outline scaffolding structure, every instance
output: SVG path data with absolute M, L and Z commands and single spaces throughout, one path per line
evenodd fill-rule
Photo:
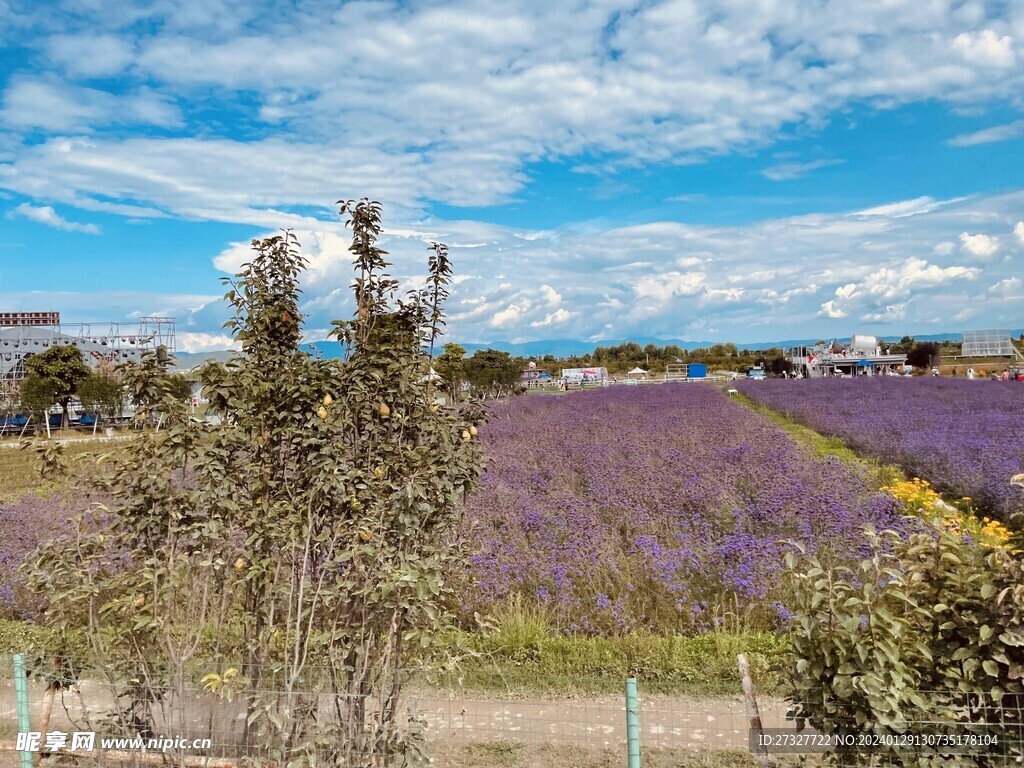
M 1020 359 L 1024 359 L 1024 355 L 1013 345 L 1009 329 L 965 330 L 962 335 L 962 344 L 961 357 L 1006 357 Z
M 106 365 L 112 366 L 141 359 L 145 354 L 162 352 L 172 356 L 176 351 L 175 317 L 139 317 L 137 323 L 58 323 L 47 325 L 14 325 L 0 328 L 0 412 L 16 405 L 18 389 L 28 373 L 24 363 L 28 358 L 53 346 L 71 345 L 79 349 L 87 365 L 93 369 Z
M 674 381 L 686 381 L 689 377 L 689 364 L 683 363 L 671 363 L 666 366 L 666 371 L 664 380 L 667 382 Z

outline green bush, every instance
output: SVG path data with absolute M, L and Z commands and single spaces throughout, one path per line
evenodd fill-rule
M 791 634 L 792 697 L 798 717 L 821 730 L 889 735 L 921 732 L 923 721 L 941 733 L 976 733 L 998 738 L 1000 749 L 1020 750 L 1020 717 L 1024 694 L 1024 575 L 1018 555 L 1001 547 L 984 547 L 938 522 L 924 522 L 910 535 L 868 533 L 871 554 L 856 571 L 845 568 L 824 568 L 814 557 L 787 555 L 788 575 L 793 584 L 795 624 Z M 957 757 L 912 756 L 905 752 L 879 755 L 880 765 L 976 766 L 984 751 Z M 1007 746 L 1014 737 L 1018 746 Z
M 0 654 L 28 653 L 35 650 L 52 646 L 52 633 L 44 627 L 33 625 L 18 621 L 0 620 Z

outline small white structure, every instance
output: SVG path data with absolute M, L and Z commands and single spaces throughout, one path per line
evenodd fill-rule
M 608 378 L 608 373 L 606 368 L 602 367 L 591 367 L 587 368 L 576 368 L 562 369 L 560 376 L 562 380 L 574 385 L 584 385 L 597 384 L 601 386 L 607 386 Z
M 434 382 L 441 381 L 441 376 L 437 374 L 435 370 L 431 367 L 428 374 L 426 374 L 419 379 L 418 383 L 430 382 Z
M 856 355 L 874 356 L 880 354 L 878 339 L 874 335 L 852 334 L 849 351 Z
M 642 377 L 646 379 L 648 372 L 638 367 L 628 371 L 627 376 L 633 377 L 634 376 L 638 376 Z

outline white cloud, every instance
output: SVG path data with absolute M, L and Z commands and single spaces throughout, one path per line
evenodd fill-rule
M 999 36 L 994 30 L 987 29 L 980 32 L 961 33 L 952 41 L 952 47 L 968 62 L 994 67 L 1005 68 L 1014 67 L 1016 60 L 1012 38 L 1008 36 Z
M 550 305 L 555 306 L 559 305 L 562 300 L 561 294 L 560 296 L 555 289 L 548 285 L 542 285 L 539 289 L 543 299 Z
M 888 305 L 877 311 L 864 314 L 861 319 L 865 322 L 874 323 L 886 323 L 899 322 L 905 320 L 907 316 L 907 303 L 899 303 L 901 304 Z
M 997 238 L 982 234 L 971 235 L 966 232 L 962 232 L 959 237 L 961 244 L 961 251 L 979 259 L 985 260 L 995 255 L 999 248 L 999 243 Z
M 474 251 L 470 262 L 476 279 L 453 287 L 449 335 L 453 339 L 493 338 L 499 328 L 504 339 L 559 326 L 559 334 L 580 338 L 607 336 L 606 325 L 617 329 L 612 338 L 634 334 L 678 337 L 714 326 L 733 340 L 749 340 L 755 329 L 772 328 L 771 334 L 806 335 L 819 317 L 856 317 L 872 323 L 923 321 L 926 314 L 950 301 L 949 318 L 962 306 L 964 293 L 981 276 L 989 277 L 983 289 L 1005 276 L 1006 264 L 986 267 L 929 263 L 937 232 L 1019 208 L 1023 195 L 943 202 L 926 212 L 907 217 L 905 207 L 893 207 L 891 215 L 821 214 L 772 220 L 734 227 L 692 226 L 669 222 L 611 228 L 565 229 L 527 240 L 519 230 L 470 222 L 439 222 L 407 227 L 382 243 L 393 255 L 398 275 L 422 275 L 422 241 L 428 237 L 452 242 L 467 237 L 464 227 L 473 227 L 473 240 L 490 244 Z M 314 314 L 328 312 L 330 290 L 349 283 L 343 237 L 338 243 L 339 271 L 330 279 L 310 278 L 309 302 Z M 681 253 L 700 253 L 699 269 L 673 269 Z M 351 312 L 347 290 L 342 291 L 344 305 Z M 325 326 L 327 316 L 318 315 L 317 324 Z M 549 303 L 557 293 L 560 306 Z
M 910 258 L 896 268 L 883 267 L 869 274 L 862 282 L 860 288 L 878 304 L 909 296 L 923 288 L 940 286 L 956 281 L 976 279 L 980 274 L 980 269 L 971 267 L 955 266 L 943 268 L 918 258 Z
M 560 309 L 555 312 L 546 315 L 543 320 L 535 321 L 530 323 L 530 327 L 536 328 L 548 326 L 565 322 L 572 317 L 572 313 L 564 309 Z
M 972 133 L 958 135 L 947 142 L 950 146 L 968 146 L 1005 141 L 1014 139 L 1024 134 L 1024 120 L 1018 120 L 1008 124 L 986 128 Z
M 504 309 L 495 313 L 490 320 L 489 325 L 495 328 L 504 328 L 512 326 L 523 317 L 530 307 L 529 302 L 525 302 L 522 304 L 511 304 Z
M 652 299 L 658 302 L 664 302 L 673 298 L 692 296 L 699 294 L 704 286 L 706 274 L 702 272 L 690 272 L 682 273 L 674 271 L 639 278 L 633 288 L 637 300 L 641 302 L 648 299 Z
M 929 197 L 925 196 L 910 200 L 902 201 L 875 207 L 857 212 L 858 216 L 880 216 L 889 218 L 911 216 L 929 212 L 944 204 Z
M 955 244 L 951 242 L 945 241 L 935 245 L 932 250 L 935 255 L 943 256 L 952 254 L 955 248 Z
M 845 161 L 834 159 L 823 159 L 819 160 L 801 163 L 797 162 L 785 163 L 780 163 L 760 171 L 761 175 L 773 181 L 789 180 L 799 178 L 815 170 L 843 163 Z
M 34 206 L 28 203 L 21 203 L 8 214 L 9 218 L 15 215 L 21 216 L 35 222 L 60 230 L 96 235 L 100 234 L 100 229 L 95 224 L 87 223 L 83 224 L 68 221 L 63 218 L 50 206 Z
M 989 288 L 989 292 L 995 295 L 1020 297 L 1021 293 L 1021 289 L 1024 284 L 1021 279 L 1014 277 L 1006 278 L 994 284 Z
M 131 42 L 112 34 L 60 34 L 49 37 L 46 41 L 46 48 L 49 59 L 72 75 L 89 78 L 110 76 L 118 74 L 130 64 L 134 57 L 134 47 Z
M 124 95 L 115 95 L 102 91 L 44 78 L 17 77 L 12 79 L 3 95 L 3 108 L 0 112 L 0 123 L 15 129 L 39 129 L 50 132 L 75 131 L 87 131 L 109 125 L 140 125 L 177 126 L 181 124 L 181 112 L 168 98 L 143 87 Z
M 952 3 L 897 0 L 859 5 L 856 15 L 809 0 L 786 3 L 568 1 L 518 6 L 472 1 L 344 3 L 326 13 L 321 3 L 291 3 L 266 12 L 264 5 L 213 0 L 207 3 L 74 3 L 63 25 L 50 24 L 48 3 L 16 24 L 39 29 L 40 60 L 29 58 L 8 84 L 3 120 L 19 130 L 90 135 L 108 126 L 135 123 L 189 128 L 190 141 L 156 136 L 126 140 L 115 134 L 65 155 L 45 144 L 24 149 L 1 184 L 15 190 L 47 189 L 52 199 L 137 204 L 178 215 L 265 225 L 261 186 L 275 169 L 281 206 L 320 205 L 344 188 L 377 192 L 386 203 L 419 213 L 426 199 L 474 207 L 508 200 L 529 181 L 523 169 L 540 158 L 577 160 L 588 155 L 603 174 L 621 164 L 694 163 L 716 154 L 764 147 L 792 127 L 817 129 L 847 104 L 893 106 L 936 99 L 964 108 L 991 100 L 1016 99 L 1024 86 L 1024 73 L 1010 65 L 995 78 L 988 67 L 1013 63 L 1021 15 L 1009 4 L 1005 28 L 977 29 L 986 19 Z M 771 178 L 791 178 L 835 160 L 785 161 L 763 172 Z M 62 79 L 117 77 L 122 95 Z M 211 119 L 210 106 L 230 105 L 230 113 Z M 139 169 L 124 167 L 127 156 L 138 161 Z
M 233 338 L 224 334 L 192 332 L 176 332 L 176 339 L 179 349 L 186 352 L 192 353 L 240 348 Z
M 720 304 L 727 304 L 741 301 L 747 294 L 746 289 L 731 287 L 729 288 L 709 288 L 705 290 L 701 296 L 701 306 L 706 306 Z
M 1018 221 L 1014 228 L 1014 234 L 1020 244 L 1024 245 L 1024 221 Z
M 988 286 L 1013 275 L 1010 262 L 963 263 L 929 262 L 935 244 L 948 231 L 962 231 L 976 221 L 1004 219 L 1024 206 L 1024 193 L 937 203 L 931 210 L 907 217 L 906 207 L 894 206 L 890 215 L 818 214 L 770 220 L 738 226 L 696 226 L 664 221 L 640 226 L 557 230 L 527 241 L 519 230 L 474 222 L 438 222 L 405 228 L 401 235 L 388 236 L 382 244 L 392 254 L 397 275 L 422 275 L 423 239 L 451 241 L 463 239 L 490 243 L 454 265 L 456 273 L 469 266 L 476 279 L 453 287 L 449 335 L 454 340 L 502 337 L 542 337 L 558 321 L 558 336 L 616 338 L 633 335 L 677 337 L 719 330 L 722 339 L 748 341 L 797 338 L 835 328 L 819 325 L 829 314 L 876 324 L 896 334 L 908 323 L 945 330 L 942 324 L 969 303 L 977 304 L 982 316 L 990 312 Z M 351 279 L 343 252 L 332 278 L 317 277 L 306 294 L 310 303 L 342 287 L 346 312 L 352 312 L 346 289 Z M 701 253 L 698 269 L 676 269 L 680 253 Z M 325 327 L 330 316 L 318 305 L 312 309 L 318 325 Z M 559 295 L 560 306 L 549 304 L 549 288 Z
M 822 304 L 817 316 L 832 319 L 838 319 L 846 317 L 847 313 L 840 308 L 833 299 Z

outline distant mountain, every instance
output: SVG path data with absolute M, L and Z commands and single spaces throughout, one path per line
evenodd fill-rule
M 603 340 L 595 343 L 571 339 L 555 339 L 516 343 L 501 341 L 485 343 L 458 342 L 471 355 L 477 350 L 489 348 L 507 352 L 514 356 L 528 358 L 540 358 L 547 354 L 562 358 L 592 353 L 597 346 L 608 347 L 617 346 L 632 340 L 642 346 L 652 343 L 659 347 L 674 344 L 685 350 L 710 347 L 721 342 L 638 337 L 633 339 Z M 175 366 L 180 369 L 191 369 L 208 360 L 224 361 L 232 356 L 234 352 L 225 350 L 199 353 L 177 353 Z M 785 349 L 790 347 L 813 344 L 822 337 L 746 343 L 734 342 L 739 349 L 762 350 L 775 347 Z M 342 345 L 336 341 L 318 341 L 303 345 L 304 349 L 327 359 L 339 358 L 343 355 Z M 961 332 L 946 332 L 942 333 L 914 335 L 917 341 L 960 341 Z M 880 340 L 887 342 L 898 342 L 903 336 L 880 336 Z M 1015 339 L 1024 334 L 1024 329 L 1015 329 L 1010 332 Z M 848 336 L 835 339 L 842 343 L 850 340 Z
M 174 358 L 174 368 L 181 370 L 189 370 L 199 366 L 206 362 L 211 361 L 225 362 L 238 353 L 231 350 L 219 350 L 213 351 L 194 353 L 180 352 L 175 353 Z

